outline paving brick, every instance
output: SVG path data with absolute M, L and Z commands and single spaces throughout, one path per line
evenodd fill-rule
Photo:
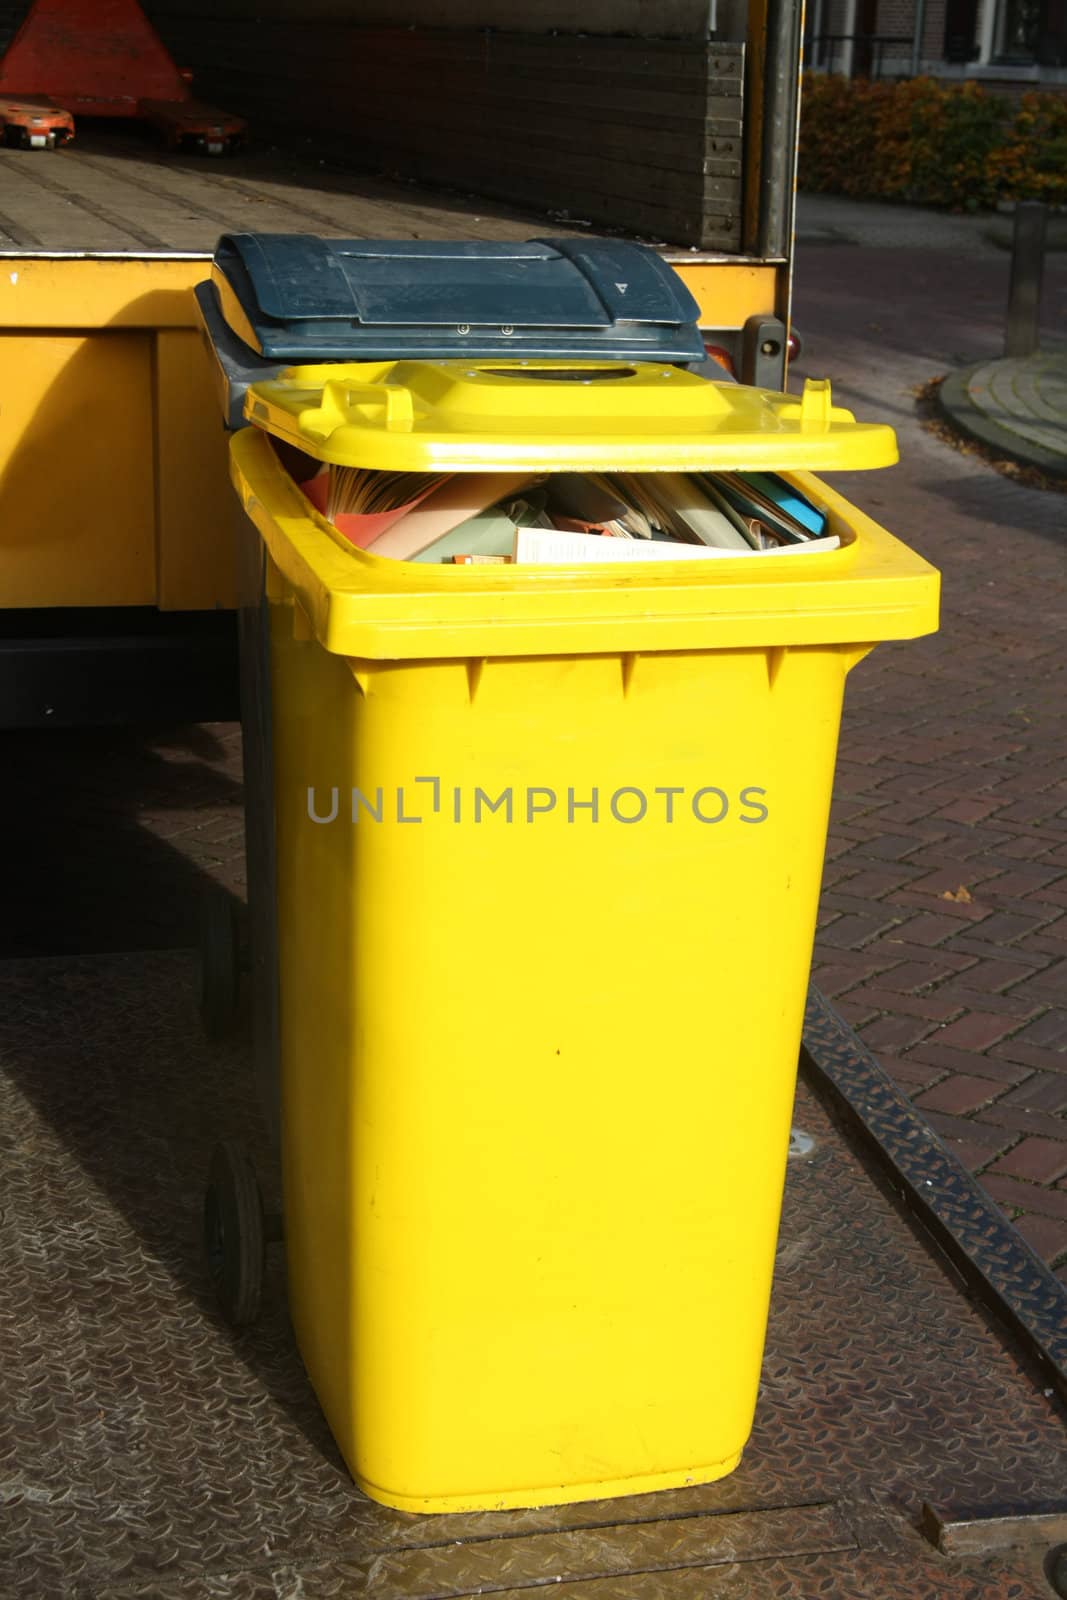
M 908 856 L 920 847 L 922 841 L 918 839 L 911 833 L 879 833 L 865 840 L 863 847 L 863 854 L 880 860 L 895 861 L 906 860 Z
M 839 830 L 828 838 L 825 850 L 825 860 L 835 861 L 840 858 L 848 856 L 854 847 L 854 840 L 844 834 Z
M 1042 954 L 1061 959 L 1067 952 L 1067 918 L 1063 918 L 1054 925 L 1044 928 L 1028 941 L 1028 949 L 1037 954 Z
M 877 1011 L 924 1019 L 933 1022 L 944 1022 L 959 1016 L 961 1007 L 955 1003 L 943 1001 L 936 992 L 922 995 L 914 995 L 893 989 L 893 972 L 881 974 L 878 983 L 869 983 L 852 991 L 849 997 L 854 1004 L 867 1004 Z
M 1047 967 L 1054 956 L 1065 954 L 1062 950 L 1053 951 L 1051 955 L 1034 948 L 1034 941 L 1030 940 L 1026 945 L 1003 948 L 985 939 L 985 928 L 962 933 L 958 931 L 945 941 L 945 948 L 954 953 L 969 954 L 984 958 L 994 957 L 1011 961 L 1035 973 Z
M 910 736 L 899 733 L 894 742 L 893 753 L 894 759 L 905 763 L 925 765 L 935 762 L 939 773 L 943 772 L 946 761 L 959 757 L 961 753 L 969 752 L 969 736 L 965 734 L 932 736 Z
M 1067 1173 L 1067 1138 L 1061 1141 L 1035 1136 L 1026 1136 L 1012 1150 L 1002 1157 L 990 1168 L 991 1172 L 1017 1177 L 1036 1184 L 1049 1184 Z
M 889 963 L 884 964 L 862 960 L 858 956 L 852 960 L 848 958 L 854 953 L 846 951 L 832 951 L 830 960 L 815 959 L 812 968 L 812 979 L 821 992 L 830 999 L 862 984 L 882 971 Z
M 1032 800 L 1038 801 L 1043 808 L 1051 804 L 1054 809 L 1067 803 L 1067 794 L 1056 780 L 1056 775 L 1047 769 L 1044 773 L 1033 768 L 1032 762 L 1027 762 L 1023 771 L 1016 772 L 1007 767 L 996 779 L 996 793 L 1009 799 L 1013 802 L 1025 802 L 1019 815 L 1027 815 L 1029 804 Z
M 1000 1097 L 990 1104 L 973 1113 L 975 1120 L 1022 1134 L 1037 1135 L 1061 1142 L 1067 1151 L 1067 1120 L 1063 1116 L 1041 1110 L 1025 1103 L 1010 1103 L 1006 1100 L 1002 1086 L 994 1086 Z
M 902 828 L 895 828 L 888 812 L 902 803 L 898 801 L 882 807 L 877 814 L 878 832 L 889 835 L 905 833 L 915 846 L 900 864 L 929 871 L 931 861 L 935 866 L 942 859 L 964 859 L 972 843 L 973 834 L 962 835 L 950 824 L 933 821 L 928 815 L 910 816 Z M 857 844 L 857 855 L 863 855 L 866 843 L 860 840 Z M 886 856 L 870 853 L 870 861 L 884 860 Z
M 1055 868 L 1028 867 L 1017 869 L 1003 873 L 994 880 L 985 884 L 985 893 L 992 903 L 997 904 L 1002 899 L 1017 900 L 1033 898 L 1040 900 L 1051 886 L 1064 883 L 1065 874 Z
M 991 1102 L 1002 1089 L 991 1080 L 963 1074 L 950 1074 L 930 1089 L 917 1097 L 916 1103 L 925 1110 L 932 1110 L 960 1116 L 966 1115 Z
M 910 892 L 917 894 L 931 894 L 940 898 L 945 891 L 957 893 L 963 879 L 965 888 L 973 895 L 978 895 L 978 885 L 983 885 L 983 895 L 996 881 L 999 872 L 985 864 L 979 866 L 951 861 L 920 877 L 916 877 L 909 885 Z
M 1067 1063 L 1062 1052 L 1035 1047 L 1027 1044 L 1015 1035 L 1000 1042 L 988 1052 L 989 1056 L 1024 1065 L 1039 1071 L 1059 1073 L 1067 1070 Z
M 900 1056 L 884 1049 L 879 1052 L 879 1063 L 909 1095 L 917 1093 L 919 1089 L 926 1089 L 937 1083 L 943 1075 L 940 1069 L 921 1062 L 911 1057 Z
M 1045 823 L 1056 815 L 1063 805 L 1062 800 L 1053 795 L 1032 794 L 1019 796 L 1010 800 L 1010 816 L 1015 825 L 1024 824 Z M 1005 805 L 1005 800 L 999 800 L 998 805 Z
M 1067 1221 L 1028 1213 L 1016 1219 L 1014 1225 L 1037 1255 L 1049 1266 L 1059 1266 L 1062 1258 L 1067 1257 Z M 1067 1271 L 1062 1279 L 1067 1283 Z
M 897 964 L 908 962 L 927 970 L 937 969 L 946 976 L 963 973 L 981 958 L 958 952 L 948 951 L 941 947 L 909 942 L 906 936 L 911 924 L 903 924 L 870 943 L 863 952 L 864 959 L 893 961 Z M 1022 971 L 1028 977 L 1034 969 L 1026 966 Z
M 986 1166 L 990 1158 L 989 1150 L 973 1139 L 965 1136 L 950 1135 L 942 1132 L 940 1136 L 950 1153 L 973 1175 L 981 1178 L 982 1169 Z M 961 1126 L 968 1127 L 966 1122 Z
M 981 930 L 981 938 L 989 943 L 1009 945 L 1045 930 L 1054 919 L 1050 912 L 1023 914 L 1000 911 L 989 912 L 983 909 L 985 920 Z
M 957 920 L 943 914 L 923 911 L 910 913 L 900 907 L 896 937 L 909 944 L 926 948 L 938 946 L 943 942 L 956 939 L 960 934 L 960 926 Z M 953 944 L 953 953 L 989 955 L 988 948 L 983 946 L 977 951 L 956 950 Z
M 1027 834 L 1020 834 L 1008 844 L 1002 847 L 1001 854 L 1020 859 L 1038 859 L 1045 858 L 1049 853 L 1049 846 L 1047 841 L 1042 838 L 1037 838 Z
M 934 809 L 973 798 L 984 799 L 989 797 L 982 792 L 992 788 L 997 783 L 997 775 L 984 773 L 961 763 L 953 769 L 942 769 L 938 779 L 924 790 L 924 797 L 932 809 L 932 814 L 936 814 Z M 963 819 L 947 819 L 965 825 Z
M 920 893 L 910 888 L 893 891 L 882 903 L 900 911 L 902 920 L 908 909 L 924 910 L 932 904 L 936 905 L 941 915 L 958 923 L 980 924 L 997 914 L 977 897 L 966 900 L 949 899 L 944 891 L 938 893 L 928 892 Z M 953 893 L 961 887 L 967 888 L 958 874 Z
M 996 1173 L 988 1173 L 983 1176 L 983 1186 L 1001 1205 L 1031 1211 L 1067 1222 L 1067 1190 L 1049 1188 L 1024 1181 L 1012 1176 Z M 964 1124 L 967 1129 L 973 1128 L 973 1124 Z
M 872 912 L 867 914 L 836 915 L 833 921 L 820 930 L 820 944 L 841 949 L 859 949 L 866 943 L 897 924 L 892 916 Z
M 956 1139 L 969 1142 L 985 1150 L 985 1161 L 990 1161 L 1009 1148 L 1019 1137 L 1009 1130 L 1000 1129 L 948 1113 L 931 1109 L 925 1113 L 928 1122 L 945 1139 Z
M 1016 1029 L 1041 1013 L 1042 1005 L 1019 997 L 1010 991 L 1004 994 L 969 987 L 967 979 L 973 975 L 968 974 L 961 978 L 953 978 L 939 985 L 935 991 L 936 996 L 959 1010 L 984 1010 L 1012 1020 Z
M 883 767 L 885 759 L 885 747 L 877 742 L 866 742 L 859 736 L 853 736 L 848 742 L 844 755 L 844 762 L 851 764 L 859 764 L 877 768 Z
M 975 1010 L 945 1025 L 939 1032 L 939 1042 L 944 1046 L 963 1050 L 984 1051 L 1018 1027 L 1017 1019 L 992 1012 L 984 1012 Z
M 829 888 L 844 882 L 856 875 L 856 865 L 847 854 L 834 860 L 825 862 L 823 872 L 823 889 Z
M 906 1050 L 920 1043 L 937 1026 L 928 1021 L 899 1015 L 883 1015 L 862 1028 L 861 1033 L 865 1044 L 877 1054 L 882 1049 Z
M 853 892 L 853 879 L 822 893 L 820 903 L 821 909 L 862 916 L 877 915 L 886 911 L 886 901 Z M 890 925 L 896 926 L 897 913 L 895 908 L 889 908 L 889 914 L 894 920 Z
M 903 862 L 881 868 L 869 867 L 850 876 L 843 891 L 854 899 L 878 900 L 909 882 L 916 874 L 906 872 Z
M 999 855 L 1013 834 L 975 826 L 964 829 L 956 824 L 936 823 L 943 830 L 939 839 L 932 838 L 929 847 L 923 846 L 911 859 L 917 864 L 938 865 L 938 850 L 941 860 L 957 862 L 965 871 L 974 862 Z
M 873 1020 L 878 1014 L 877 1008 L 855 1000 L 852 994 L 845 994 L 837 997 L 834 1003 L 836 1012 L 853 1027 L 858 1029 L 864 1024 Z
M 1058 921 L 1063 914 L 1063 909 L 1051 903 L 1047 897 L 1051 890 L 1046 892 L 1046 898 L 1035 896 L 1016 898 L 996 895 L 993 891 L 999 880 L 994 879 L 987 885 L 980 885 L 975 892 L 987 908 L 1001 915 L 1008 914 L 1030 920 L 1037 927 L 1047 927 Z M 987 887 L 990 892 L 986 895 Z
M 955 800 L 934 812 L 936 818 L 966 823 L 981 822 L 1000 808 L 1003 802 L 991 797 L 974 796 Z
M 1067 1109 L 1067 1063 L 1063 1074 L 1037 1070 L 1004 1097 L 1007 1104 L 1027 1107 L 1035 1112 L 1056 1113 Z M 1065 1123 L 1064 1137 L 1067 1137 L 1067 1123 Z
M 1014 1087 L 1028 1076 L 1029 1069 L 1025 1065 L 1002 1059 L 992 1054 L 982 1054 L 949 1047 L 941 1044 L 939 1032 L 935 1031 L 932 1036 L 922 1041 L 908 1052 L 922 1062 L 945 1070 L 986 1077 L 995 1082 Z
M 961 983 L 965 981 L 966 967 L 961 973 L 960 968 L 949 966 L 935 954 L 930 959 L 923 961 L 915 960 L 902 962 L 889 968 L 884 975 L 885 984 L 900 993 L 913 993 L 930 989 L 935 985 L 943 985 L 947 979 Z M 876 941 L 866 949 L 873 951 L 881 941 Z M 968 965 L 977 965 L 969 961 Z
M 909 797 L 910 791 L 905 791 L 901 796 L 880 807 L 879 818 L 883 825 L 892 828 L 899 825 L 913 828 L 927 828 L 941 836 L 939 832 L 940 824 L 931 824 L 928 815 L 929 808 L 921 797 Z M 885 792 L 884 787 L 879 789 L 879 797 Z
M 831 825 L 835 826 L 867 815 L 872 810 L 872 803 L 869 797 L 854 793 L 848 788 L 847 782 L 839 774 L 835 779 L 835 790 L 831 811 Z
M 1023 994 L 1029 1000 L 1030 994 L 1027 986 L 1033 973 L 1032 967 L 1011 959 L 995 957 L 977 959 L 966 971 L 959 974 L 959 982 L 981 989 L 988 993 L 1007 991 L 1016 1000 Z M 944 951 L 938 953 L 946 957 L 950 952 Z
M 1059 1009 L 1052 1009 L 1047 1011 L 1018 1032 L 1016 1036 L 1021 1044 L 1063 1053 L 1067 1053 L 1067 1010 Z
M 925 771 L 906 770 L 885 778 L 878 786 L 878 796 L 907 802 L 910 810 L 913 806 L 918 809 L 918 815 L 928 818 L 931 810 L 930 802 L 925 796 L 924 791 L 933 790 L 940 780 L 938 774 Z

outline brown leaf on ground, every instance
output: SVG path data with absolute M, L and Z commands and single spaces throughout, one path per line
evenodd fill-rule
M 960 885 L 956 891 L 947 890 L 942 893 L 939 898 L 957 903 L 971 903 L 973 898 L 966 886 Z

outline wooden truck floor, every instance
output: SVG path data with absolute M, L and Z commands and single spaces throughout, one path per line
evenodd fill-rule
M 76 143 L 56 153 L 0 149 L 0 251 L 170 252 L 210 254 L 220 233 L 228 231 L 301 232 L 353 237 L 520 239 L 536 234 L 562 235 L 582 232 L 564 217 L 524 212 L 488 200 L 425 189 L 413 184 L 330 169 L 316 161 L 271 151 L 251 151 L 225 161 L 165 154 L 146 134 L 79 130 Z

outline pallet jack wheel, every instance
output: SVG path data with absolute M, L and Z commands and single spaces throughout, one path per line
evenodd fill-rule
M 214 885 L 204 897 L 201 910 L 201 967 L 200 1012 L 205 1031 L 212 1038 L 221 1038 L 231 1029 L 237 1013 L 240 962 L 237 920 L 233 903 L 224 890 Z
M 255 1170 L 245 1146 L 237 1140 L 221 1141 L 213 1150 L 204 1202 L 204 1247 L 208 1269 L 221 1312 L 232 1326 L 242 1326 L 254 1321 L 259 1311 L 264 1273 L 265 1237 L 263 1202 Z
M 1045 1575 L 1054 1594 L 1067 1600 L 1067 1544 L 1062 1544 L 1050 1550 L 1045 1565 Z

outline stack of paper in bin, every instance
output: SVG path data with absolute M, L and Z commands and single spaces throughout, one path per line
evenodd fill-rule
M 318 478 L 303 488 L 349 538 L 373 555 L 424 563 L 481 564 L 502 562 L 556 564 L 698 559 L 791 553 L 834 549 L 840 540 L 828 530 L 827 514 L 776 473 L 559 473 L 537 478 L 521 473 L 400 474 L 331 467 L 325 488 Z

